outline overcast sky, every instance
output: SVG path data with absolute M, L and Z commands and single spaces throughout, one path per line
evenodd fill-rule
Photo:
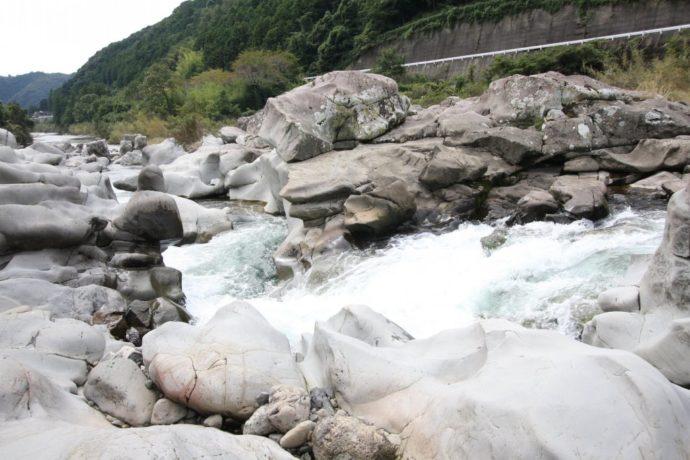
M 0 0 L 0 75 L 16 75 L 35 71 L 73 73 L 99 50 L 113 42 L 121 40 L 146 26 L 151 25 L 170 15 L 183 0 Z

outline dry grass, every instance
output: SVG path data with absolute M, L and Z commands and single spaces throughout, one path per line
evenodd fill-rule
M 604 71 L 594 73 L 597 79 L 622 88 L 658 94 L 670 100 L 677 101 L 682 101 L 690 103 L 690 61 L 684 54 L 666 53 L 664 57 L 646 60 L 640 50 L 634 50 L 629 55 L 624 57 L 620 62 L 607 65 Z

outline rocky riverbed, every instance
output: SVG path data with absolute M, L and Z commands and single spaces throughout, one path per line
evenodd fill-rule
M 451 99 L 431 108 L 412 107 L 391 79 L 357 72 L 334 72 L 269 101 L 263 111 L 209 137 L 191 154 L 171 140 L 150 146 L 143 135 L 127 136 L 116 149 L 99 140 L 79 144 L 38 142 L 22 149 L 8 132 L 1 132 L 0 161 L 0 452 L 3 458 L 72 458 L 76 457 L 392 459 L 453 458 L 688 458 L 690 443 L 690 363 L 687 358 L 690 196 L 687 177 L 690 143 L 690 107 L 647 94 L 629 92 L 586 78 L 547 74 L 498 80 L 479 99 Z M 244 300 L 217 307 L 208 321 L 193 325 L 179 270 L 164 264 L 163 251 L 172 245 L 214 244 L 213 237 L 260 231 L 244 224 L 236 206 L 203 206 L 192 200 L 220 196 L 261 203 L 266 214 L 286 216 L 287 227 L 272 234 L 275 284 L 281 279 L 298 283 L 331 276 L 326 268 L 339 255 L 384 242 L 394 234 L 441 234 L 461 225 L 489 226 L 476 250 L 497 254 L 515 229 L 537 220 L 562 229 L 581 219 L 602 222 L 622 194 L 634 210 L 670 197 L 661 243 L 654 257 L 630 269 L 627 285 L 604 287 L 592 319 L 570 336 L 494 318 L 462 323 L 451 317 L 442 326 L 418 339 L 396 322 L 394 307 L 383 316 L 365 305 L 342 305 L 296 341 Z M 110 180 L 132 194 L 119 201 Z M 458 253 L 456 264 L 478 263 Z M 267 245 L 247 249 L 263 255 Z M 420 281 L 415 290 L 436 288 Z

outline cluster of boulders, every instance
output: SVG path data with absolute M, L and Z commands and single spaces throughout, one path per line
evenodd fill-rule
M 494 82 L 481 97 L 466 99 L 451 98 L 430 108 L 411 107 L 392 79 L 359 72 L 332 72 L 267 102 L 264 109 L 251 118 L 240 120 L 239 127 L 224 127 L 217 142 L 208 141 L 199 151 L 162 166 L 167 192 L 193 198 L 223 193 L 234 199 L 265 201 L 267 212 L 286 214 L 291 232 L 274 257 L 281 272 L 288 276 L 310 266 L 318 254 L 347 247 L 358 239 L 394 233 L 402 226 L 446 225 L 455 220 L 477 219 L 518 225 L 541 219 L 561 223 L 583 218 L 595 220 L 609 215 L 607 196 L 609 186 L 627 186 L 639 192 L 666 197 L 684 187 L 690 150 L 690 107 L 651 95 L 622 90 L 583 76 L 564 76 L 554 72 L 526 77 L 518 75 Z
M 118 457 L 125 445 L 128 457 L 302 459 L 534 458 L 684 458 L 690 450 L 690 393 L 677 385 L 690 385 L 688 291 L 690 276 L 690 194 L 684 178 L 690 147 L 690 109 L 685 105 L 614 88 L 591 79 L 551 73 L 496 81 L 481 98 L 448 100 L 429 109 L 413 108 L 391 79 L 357 72 L 334 72 L 271 100 L 260 113 L 205 139 L 199 150 L 188 154 L 172 139 L 150 146 L 142 135 L 125 136 L 116 152 L 101 140 L 78 146 L 38 144 L 19 150 L 9 133 L 0 132 L 0 373 L 0 456 L 8 458 Z M 551 331 L 530 330 L 501 320 L 486 320 L 419 340 L 366 306 L 349 306 L 302 337 L 298 350 L 251 305 L 239 301 L 221 308 L 206 325 L 190 326 L 179 271 L 163 265 L 161 251 L 166 245 L 202 242 L 233 226 L 226 210 L 204 208 L 189 199 L 220 195 L 266 202 L 266 212 L 286 214 L 292 232 L 274 257 L 286 276 L 311 265 L 320 253 L 348 249 L 355 239 L 388 234 L 408 225 L 446 225 L 455 219 L 505 220 L 508 225 L 543 220 L 558 222 L 606 217 L 608 186 L 627 185 L 671 197 L 664 241 L 640 283 L 603 293 L 599 301 L 604 312 L 586 326 L 581 343 Z M 134 193 L 126 204 L 118 203 L 105 171 L 113 164 L 143 169 L 116 185 Z M 502 244 L 499 232 L 487 244 Z
M 646 360 L 658 369 L 673 383 L 686 387 L 690 385 L 690 231 L 690 190 L 688 186 L 674 194 L 669 202 L 663 240 L 639 282 L 633 285 L 615 287 L 604 292 L 599 297 L 599 305 L 604 312 L 587 324 L 583 332 L 582 341 L 597 346 L 632 351 Z

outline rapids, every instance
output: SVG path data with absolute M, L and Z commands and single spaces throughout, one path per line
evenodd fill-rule
M 492 226 L 467 222 L 455 230 L 442 233 L 425 232 L 395 237 L 385 243 L 321 259 L 300 278 L 281 284 L 277 278 L 271 255 L 286 235 L 285 219 L 262 214 L 258 208 L 233 206 L 238 219 L 235 230 L 218 236 L 208 244 L 171 247 L 164 253 L 165 263 L 182 271 L 188 308 L 200 323 L 207 321 L 219 307 L 236 299 L 245 299 L 259 309 L 274 326 L 296 341 L 300 334 L 312 330 L 314 320 L 325 320 L 347 304 L 365 304 L 393 320 L 417 337 L 426 337 L 447 328 L 462 326 L 479 317 L 501 317 L 532 327 L 556 329 L 567 335 L 577 337 L 584 323 L 599 311 L 596 305 L 597 295 L 609 287 L 631 282 L 624 280 L 629 268 L 652 254 L 661 241 L 665 214 L 662 208 L 634 211 L 620 199 L 609 217 L 596 223 L 581 221 L 566 225 L 539 222 L 509 228 L 506 243 L 489 253 L 483 249 L 480 239 L 494 231 Z

